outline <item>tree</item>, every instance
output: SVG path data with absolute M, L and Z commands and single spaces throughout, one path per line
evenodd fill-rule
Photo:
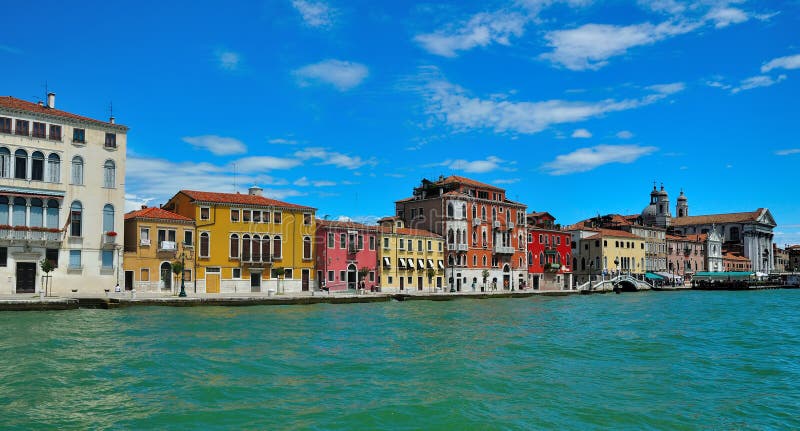
M 482 276 L 484 289 L 486 288 L 486 284 L 489 276 L 490 274 L 488 270 L 486 269 L 485 268 L 482 272 Z
M 271 273 L 272 277 L 277 278 L 277 290 L 279 294 L 281 291 L 281 284 L 280 282 L 286 274 L 287 270 L 287 269 L 283 267 L 278 266 L 271 269 Z
M 371 270 L 367 267 L 361 267 L 358 271 L 359 283 L 356 287 L 356 290 L 358 290 L 360 285 L 360 282 L 365 280 L 370 271 Z
M 50 277 L 49 273 L 54 270 L 54 266 L 52 262 L 47 258 L 43 258 L 40 262 L 40 267 L 43 273 L 45 273 L 45 278 L 46 282 L 45 286 L 45 293 L 46 295 L 48 285 L 49 283 Z
M 174 274 L 176 282 L 172 284 L 172 288 L 173 292 L 174 292 L 179 280 L 180 280 L 180 273 L 181 275 L 184 269 L 183 264 L 181 261 L 177 260 L 171 263 L 172 274 L 173 273 Z

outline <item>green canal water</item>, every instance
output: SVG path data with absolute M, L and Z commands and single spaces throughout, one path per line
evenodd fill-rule
M 774 290 L 754 292 L 675 292 L 516 299 L 402 302 L 342 305 L 175 308 L 146 307 L 117 310 L 0 313 L 0 429 L 382 429 L 386 430 L 537 429 L 754 429 L 800 429 L 800 291 Z

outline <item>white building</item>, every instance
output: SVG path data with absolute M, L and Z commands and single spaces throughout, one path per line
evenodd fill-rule
M 113 116 L 107 123 L 55 109 L 55 94 L 49 93 L 46 103 L 33 103 L 8 96 L 0 97 L 0 294 L 40 292 L 44 281 L 41 263 L 46 257 L 56 268 L 50 273 L 49 290 L 56 295 L 103 293 L 105 289 L 113 289 L 120 279 L 123 218 L 126 139 L 127 127 L 114 124 Z

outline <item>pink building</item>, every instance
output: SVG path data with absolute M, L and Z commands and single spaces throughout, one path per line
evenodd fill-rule
M 705 243 L 707 235 L 699 235 L 681 236 L 666 234 L 667 252 L 667 267 L 669 272 L 677 275 L 681 275 L 685 280 L 689 280 L 696 272 L 707 271 L 706 262 L 706 254 Z
M 351 289 L 355 289 L 363 280 L 363 287 L 368 290 L 372 290 L 377 283 L 376 278 L 378 227 L 365 225 L 361 223 L 318 220 L 316 235 L 317 254 L 315 263 L 318 277 L 323 288 L 331 291 Z

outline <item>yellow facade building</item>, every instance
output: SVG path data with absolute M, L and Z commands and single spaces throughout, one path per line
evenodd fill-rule
M 313 268 L 314 240 L 316 222 L 314 208 L 284 202 L 264 197 L 259 187 L 251 187 L 247 194 L 209 192 L 182 190 L 169 200 L 164 209 L 191 218 L 196 224 L 196 280 L 198 292 L 213 293 L 262 292 L 294 293 L 313 289 L 316 285 Z
M 168 292 L 177 293 L 180 286 L 180 276 L 173 272 L 173 263 L 183 260 L 184 271 L 184 279 L 187 289 L 194 289 L 193 268 L 195 233 L 194 221 L 190 218 L 155 207 L 144 207 L 124 215 L 124 253 L 123 257 L 124 277 L 123 289 L 152 292 Z
M 646 271 L 646 261 L 645 239 L 625 231 L 608 229 L 594 229 L 597 233 L 580 240 L 580 258 L 576 268 L 576 273 L 580 274 L 582 279 L 586 279 L 590 276 L 594 279 L 599 279 L 602 274 L 607 277 L 622 273 L 628 273 L 635 277 L 643 277 Z
M 422 291 L 431 292 L 443 289 L 444 275 L 444 242 L 441 236 L 425 230 L 406 228 L 402 219 L 395 217 L 388 217 L 380 220 L 378 256 L 379 264 L 379 283 L 382 292 L 393 292 Z

